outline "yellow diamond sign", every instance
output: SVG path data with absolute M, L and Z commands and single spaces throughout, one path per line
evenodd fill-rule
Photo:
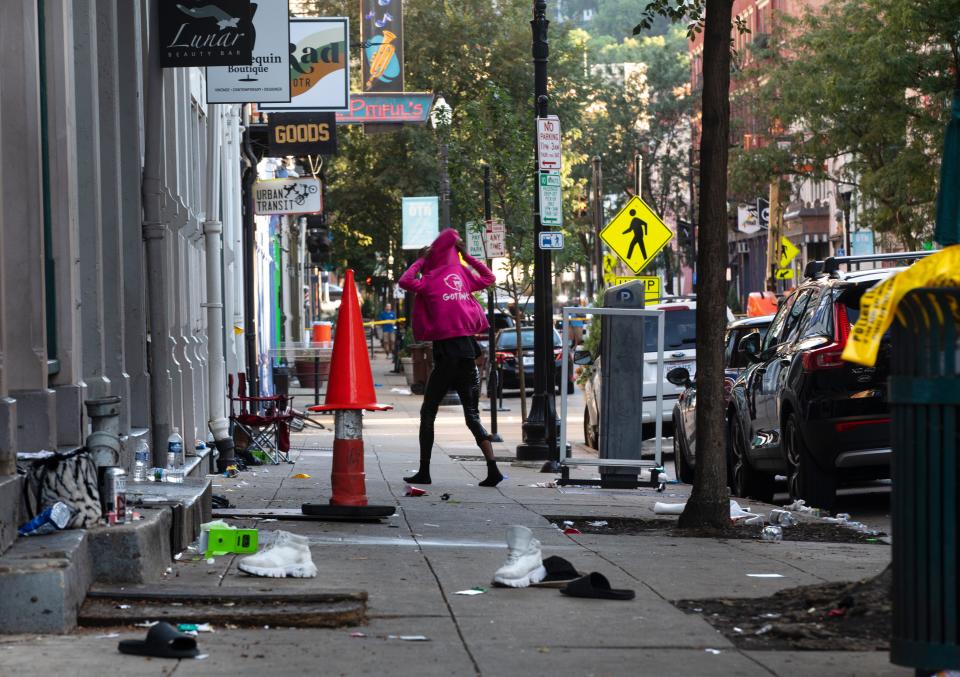
M 783 269 L 788 267 L 790 263 L 800 252 L 799 248 L 790 241 L 787 237 L 783 236 L 780 242 L 780 253 L 779 268 Z
M 660 219 L 647 204 L 635 195 L 620 212 L 608 223 L 600 233 L 601 238 L 626 264 L 635 273 L 640 273 L 673 237 L 673 233 Z

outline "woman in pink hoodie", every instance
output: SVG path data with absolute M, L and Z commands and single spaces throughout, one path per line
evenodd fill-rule
M 480 261 L 469 255 L 463 242 L 454 229 L 445 229 L 426 251 L 399 279 L 398 286 L 416 294 L 413 315 L 414 338 L 419 341 L 430 340 L 433 344 L 434 366 L 426 385 L 422 407 L 419 436 L 420 450 L 420 467 L 415 475 L 403 479 L 409 483 L 431 484 L 430 464 L 434 435 L 434 424 L 440 402 L 450 388 L 455 388 L 461 401 L 466 422 L 487 462 L 488 475 L 479 485 L 487 487 L 496 486 L 503 478 L 496 465 L 490 437 L 479 418 L 480 376 L 474 360 L 482 353 L 473 335 L 488 329 L 487 315 L 472 294 L 487 287 L 495 281 L 493 273 Z M 470 265 L 469 269 L 460 263 L 460 255 Z

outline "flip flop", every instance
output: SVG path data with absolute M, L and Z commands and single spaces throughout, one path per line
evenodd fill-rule
M 594 572 L 570 582 L 564 587 L 560 588 L 560 592 L 569 596 L 575 597 L 611 600 L 632 600 L 635 596 L 635 591 L 626 589 L 612 589 L 608 580 L 604 575 L 597 572 Z
M 574 580 L 582 576 L 569 561 L 557 556 L 551 556 L 544 559 L 542 563 L 547 572 L 546 577 L 538 583 L 531 584 L 532 587 L 541 587 L 560 588 L 565 584 Z
M 145 640 L 123 640 L 119 642 L 118 649 L 121 653 L 133 655 L 166 658 L 193 658 L 200 654 L 194 637 L 179 631 L 168 623 L 161 621 L 150 627 Z

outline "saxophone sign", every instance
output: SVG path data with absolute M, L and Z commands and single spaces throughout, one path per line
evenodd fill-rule
M 361 27 L 363 92 L 403 92 L 403 25 L 402 0 L 361 0 Z

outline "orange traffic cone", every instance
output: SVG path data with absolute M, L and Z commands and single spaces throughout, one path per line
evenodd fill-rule
M 332 489 L 330 505 L 306 504 L 302 506 L 303 514 L 315 516 L 352 517 L 367 519 L 391 515 L 395 509 L 391 506 L 368 506 L 365 490 L 364 449 L 362 434 L 362 411 L 386 410 L 392 407 L 376 403 L 371 367 L 366 345 L 353 271 L 347 269 L 344 282 L 341 305 L 339 310 L 325 404 L 308 407 L 312 411 L 335 411 L 335 433 L 331 479 Z

